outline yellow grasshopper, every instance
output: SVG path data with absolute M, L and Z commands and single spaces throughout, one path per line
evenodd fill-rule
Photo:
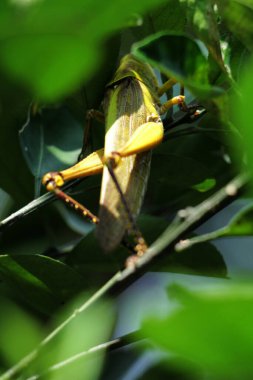
M 174 85 L 175 81 L 171 79 L 159 88 L 156 77 L 151 67 L 129 54 L 122 59 L 112 81 L 107 85 L 103 102 L 104 116 L 98 111 L 92 111 L 89 115 L 104 119 L 106 132 L 104 149 L 96 151 L 85 158 L 72 167 L 60 172 L 51 172 L 46 174 L 42 181 L 48 190 L 53 192 L 71 206 L 88 218 L 97 225 L 96 235 L 104 251 L 111 251 L 119 244 L 127 233 L 135 237 L 135 249 L 137 256 L 141 256 L 145 251 L 147 246 L 136 225 L 135 220 L 141 208 L 149 173 L 151 154 L 151 150 L 163 140 L 164 129 L 160 116 L 177 103 L 186 109 L 185 97 L 181 95 L 172 98 L 161 105 L 159 98 Z M 82 205 L 59 189 L 67 180 L 93 175 L 103 172 L 100 200 L 99 216 L 97 217 Z

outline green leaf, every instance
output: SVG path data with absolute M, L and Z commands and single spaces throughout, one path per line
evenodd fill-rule
M 2 66 L 6 71 L 10 72 L 13 78 L 28 86 L 33 94 L 37 94 L 41 98 L 50 101 L 60 97 L 60 96 L 77 88 L 82 78 L 86 80 L 92 72 L 97 62 L 99 62 L 99 51 L 83 43 L 82 39 L 74 36 L 62 36 L 47 35 L 43 36 L 19 36 L 13 39 L 1 43 L 1 56 Z M 17 55 L 20 58 L 16 60 Z M 34 57 L 42 57 L 39 59 Z
M 155 267 L 156 271 L 157 269 L 164 271 L 166 270 L 170 272 L 190 274 L 201 276 L 219 277 L 226 278 L 227 276 L 227 269 L 226 264 L 221 254 L 216 247 L 209 243 L 206 242 L 180 252 L 171 252 L 171 250 L 168 250 L 168 254 L 159 265 Z
M 235 97 L 232 100 L 232 108 L 235 124 L 238 128 L 242 135 L 244 141 L 235 141 L 238 145 L 238 149 L 242 150 L 242 148 L 245 149 L 247 156 L 247 163 L 250 171 L 253 171 L 253 152 L 252 148 L 253 142 L 253 131 L 252 127 L 253 121 L 253 111 L 251 101 L 252 94 L 253 76 L 253 63 L 251 60 L 245 69 L 240 82 L 240 86 L 241 96 Z
M 232 174 L 233 167 L 224 160 L 224 151 L 223 142 L 213 139 L 211 134 L 203 132 L 180 136 L 176 138 L 172 137 L 155 149 L 152 157 L 151 170 L 144 206 L 147 208 L 148 212 L 159 211 L 171 213 L 181 208 L 187 207 L 189 204 L 193 206 L 203 201 L 206 197 L 206 193 L 198 191 L 193 187 L 211 178 L 216 181 L 216 186 L 209 189 L 210 193 L 218 189 L 228 181 Z M 205 119 L 203 123 L 205 127 Z
M 114 318 L 113 308 L 109 301 L 97 302 L 92 308 L 76 314 L 73 320 L 67 325 L 55 341 L 49 343 L 49 347 L 45 357 L 41 357 L 39 364 L 43 373 L 50 365 L 61 364 L 49 372 L 49 376 L 50 380 L 68 380 L 72 378 L 76 380 L 90 379 L 94 380 L 98 378 L 103 362 L 105 351 L 101 351 L 92 357 L 86 357 L 81 354 L 93 347 L 105 342 L 109 340 L 113 326 Z M 67 307 L 61 315 L 60 319 L 63 323 L 69 316 L 75 310 L 83 303 L 84 295 L 82 295 Z M 71 362 L 67 363 L 68 359 L 73 358 L 76 354 L 81 356 Z
M 103 53 L 103 41 L 117 30 L 128 25 L 133 25 L 133 14 L 146 11 L 162 3 L 164 0 L 142 0 L 137 2 L 133 0 L 110 0 L 106 2 L 101 0 L 96 2 L 96 9 L 94 13 L 94 3 L 90 0 L 73 0 L 70 11 L 68 1 L 50 0 L 34 2 L 22 8 L 13 2 L 2 2 L 0 21 L 1 25 L 0 32 L 1 41 L 0 48 L 0 58 L 2 70 L 13 79 L 27 87 L 36 98 L 52 101 L 61 97 L 78 88 L 82 81 L 87 81 L 95 72 L 101 61 Z M 22 12 L 22 17 L 17 16 Z
M 118 255 L 118 250 L 111 255 L 106 255 L 103 251 L 99 245 L 97 240 L 93 232 L 87 235 L 68 255 L 66 259 L 66 263 L 72 267 L 82 275 L 84 279 L 84 286 L 89 288 L 101 286 L 106 281 L 118 270 L 118 266 L 117 261 L 119 262 L 121 258 L 121 255 Z
M 0 94 L 1 110 L 0 146 L 0 164 L 1 170 L 0 183 L 0 187 L 9 194 L 10 194 L 14 201 L 19 202 L 19 204 L 27 202 L 32 198 L 33 192 L 32 176 L 30 174 L 22 155 L 18 137 L 18 130 L 24 121 L 27 113 L 27 109 L 29 101 L 24 93 L 20 91 L 17 87 L 12 84 L 7 82 L 5 78 L 2 77 L 0 72 L 1 82 Z
M 0 352 L 6 363 L 10 366 L 14 365 L 38 345 L 43 337 L 43 331 L 40 326 L 31 315 L 26 312 L 13 303 L 6 299 L 1 298 L 0 330 L 1 340 L 1 345 Z
M 209 288 L 191 291 L 175 286 L 170 289 L 178 305 L 173 312 L 163 319 L 152 318 L 145 321 L 143 325 L 142 335 L 150 339 L 161 348 L 179 357 L 179 364 L 181 368 L 185 368 L 187 360 L 195 363 L 196 367 L 203 370 L 216 378 L 230 378 L 235 379 L 239 378 L 250 379 L 252 375 L 253 335 L 252 317 L 253 313 L 253 287 L 251 283 L 239 284 L 216 285 Z
M 203 97 L 217 96 L 222 94 L 224 92 L 221 88 L 215 87 L 210 85 L 208 79 L 208 62 L 204 53 L 205 49 L 203 45 L 184 35 L 163 33 L 157 33 L 137 43 L 133 46 L 133 54 L 139 58 L 148 62 L 157 68 L 168 77 L 173 77 L 181 83 L 188 87 L 190 91 L 198 96 Z
M 83 279 L 75 270 L 62 263 L 47 257 L 38 255 L 18 255 L 14 256 L 4 255 L 0 257 L 0 277 L 17 295 L 34 308 L 46 314 L 51 313 L 54 309 L 79 291 L 83 289 Z
M 144 38 L 155 32 L 163 31 L 174 32 L 185 32 L 186 24 L 186 18 L 187 8 L 183 5 L 177 0 L 168 0 L 159 6 L 143 15 L 143 22 L 141 27 L 128 29 L 123 29 L 123 45 L 125 54 L 127 54 L 131 48 L 131 46 L 134 42 L 139 41 Z
M 117 271 L 119 267 L 124 267 L 126 259 L 130 256 L 130 252 L 121 245 L 109 255 L 105 253 L 99 244 L 93 231 L 85 237 L 68 255 L 66 259 L 66 263 L 71 266 L 81 274 L 84 278 L 84 285 L 91 287 L 100 286 L 107 280 Z M 138 217 L 138 226 L 140 229 L 148 244 L 152 244 L 153 241 L 159 237 L 166 227 L 168 223 L 165 219 L 158 217 L 143 214 Z
M 216 180 L 212 178 L 208 178 L 206 179 L 200 183 L 193 186 L 192 188 L 195 189 L 200 192 L 206 192 L 213 188 L 216 184 Z
M 242 42 L 251 52 L 253 48 L 253 28 L 252 23 L 253 11 L 252 0 L 220 0 L 217 2 L 220 15 L 225 22 L 231 33 L 235 35 L 241 43 Z

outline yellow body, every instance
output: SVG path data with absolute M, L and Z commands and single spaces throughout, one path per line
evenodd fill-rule
M 184 97 L 180 96 L 173 98 L 161 106 L 158 98 L 176 82 L 170 79 L 159 90 L 157 81 L 152 68 L 129 54 L 123 58 L 113 79 L 107 86 L 103 105 L 105 116 L 105 125 L 106 131 L 104 148 L 93 153 L 72 167 L 63 171 L 47 173 L 43 178 L 43 183 L 49 191 L 54 191 L 56 195 L 89 219 L 98 225 L 96 233 L 100 243 L 104 250 L 109 251 L 115 248 L 121 241 L 125 233 L 131 231 L 130 220 L 134 221 L 140 210 L 148 179 L 151 155 L 151 149 L 161 142 L 163 138 L 163 125 L 160 118 L 160 114 L 164 113 L 175 104 L 184 103 Z M 103 171 L 100 201 L 99 219 L 93 215 L 89 210 L 59 189 L 67 180 L 96 174 Z M 107 166 L 109 162 L 113 164 L 113 172 L 122 193 L 117 189 Z M 130 212 L 126 212 L 127 206 Z M 134 217 L 129 218 L 129 214 Z
M 150 138 L 154 142 L 154 133 L 157 143 L 161 142 L 163 135 L 163 126 L 160 120 L 156 95 L 158 86 L 155 76 L 149 66 L 138 61 L 130 56 L 126 56 L 121 63 L 113 81 L 109 85 L 106 96 L 105 107 L 106 129 L 104 152 L 105 159 L 110 156 L 112 152 L 116 152 L 123 157 L 115 169 L 115 173 L 127 203 L 134 218 L 138 215 L 143 200 L 149 173 L 151 155 L 150 146 Z M 129 227 L 129 221 L 119 193 L 106 166 L 103 171 L 100 201 L 99 222 L 96 233 L 101 246 L 107 251 L 114 249 L 120 242 Z M 147 142 L 143 141 L 146 136 Z M 142 129 L 145 129 L 144 136 Z

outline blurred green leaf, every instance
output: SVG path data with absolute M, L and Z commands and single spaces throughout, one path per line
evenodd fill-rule
M 248 160 L 247 163 L 251 172 L 253 169 L 253 152 L 252 148 L 253 142 L 253 131 L 252 127 L 253 121 L 253 110 L 251 104 L 252 91 L 253 81 L 253 61 L 245 67 L 245 69 L 240 82 L 240 96 L 232 98 L 232 106 L 233 116 L 235 123 L 242 135 L 243 141 L 239 140 L 235 141 L 240 149 L 245 148 Z
M 190 291 L 176 286 L 169 288 L 179 306 L 164 319 L 147 319 L 143 325 L 142 336 L 148 337 L 161 348 L 179 356 L 181 369 L 185 364 L 184 359 L 191 361 L 199 368 L 217 377 L 214 378 L 247 379 L 252 378 L 253 328 L 251 321 L 253 313 L 253 289 L 252 284 L 243 284 L 216 285 L 206 289 Z
M 68 324 L 54 342 L 50 342 L 50 353 L 47 351 L 45 357 L 41 357 L 41 359 L 38 363 L 38 367 L 41 367 L 42 374 L 50 365 L 61 364 L 49 372 L 46 378 L 52 380 L 68 380 L 71 378 L 78 380 L 88 379 L 95 380 L 99 376 L 105 352 L 101 351 L 92 357 L 80 356 L 77 360 L 67 363 L 68 359 L 72 359 L 75 355 L 79 355 L 91 348 L 109 340 L 113 326 L 114 316 L 112 305 L 108 300 L 103 302 L 98 302 L 93 308 L 77 314 L 73 320 Z M 78 298 L 66 308 L 59 318 L 62 323 L 66 320 L 73 311 L 83 304 L 84 294 Z
M 235 35 L 251 52 L 253 48 L 253 27 L 252 23 L 253 11 L 253 5 L 251 0 L 222 0 L 217 1 L 219 13 L 222 18 L 225 22 L 231 33 Z
M 51 101 L 63 96 L 77 88 L 81 81 L 87 80 L 95 71 L 99 64 L 103 53 L 102 42 L 114 32 L 120 28 L 133 24 L 132 14 L 149 10 L 165 0 L 142 0 L 137 2 L 132 0 L 112 0 L 105 2 L 99 0 L 96 4 L 96 9 L 94 13 L 94 3 L 90 0 L 73 0 L 70 11 L 68 1 L 50 0 L 45 0 L 29 4 L 23 8 L 12 2 L 3 2 L 1 8 L 1 19 L 2 25 L 0 29 L 1 42 L 0 47 L 0 65 L 5 72 L 19 82 L 27 86 L 37 98 Z M 135 25 L 137 21 L 135 17 Z
M 222 74 L 226 77 L 223 78 L 226 80 L 228 79 L 221 51 L 220 36 L 220 26 L 217 19 L 217 14 L 211 0 L 204 1 L 200 0 L 180 0 L 181 5 L 185 8 L 186 13 L 187 27 L 186 29 L 189 34 L 196 37 L 205 43 L 205 45 L 208 50 L 209 54 L 208 58 L 209 64 L 209 77 L 215 80 Z
M 40 325 L 26 312 L 13 303 L 6 299 L 1 298 L 0 301 L 1 305 L 0 324 L 0 330 L 1 342 L 0 351 L 1 357 L 3 357 L 8 366 L 12 366 L 26 355 L 39 344 L 44 335 Z
M 250 57 L 250 54 L 246 47 L 243 45 L 241 41 L 234 37 L 227 43 L 227 50 L 230 49 L 228 53 L 228 57 L 229 61 L 228 63 L 233 77 L 236 81 L 240 80 L 241 74 L 243 74 L 243 71 L 246 64 Z
M 45 314 L 49 314 L 59 306 L 63 302 L 83 289 L 83 279 L 75 270 L 60 262 L 44 256 L 36 255 L 18 255 L 14 256 L 4 255 L 0 257 L 0 276 L 4 282 L 14 290 L 18 296 L 34 308 Z
M 188 88 L 194 94 L 203 98 L 207 97 L 220 95 L 224 92 L 223 89 L 210 85 L 208 79 L 208 62 L 204 53 L 204 46 L 184 35 L 163 33 L 158 33 L 148 37 L 140 42 L 136 43 L 133 47 L 133 54 L 139 58 L 147 61 L 152 65 L 156 67 L 168 77 L 173 77 Z
M 85 79 L 91 73 L 93 68 L 99 60 L 98 52 L 90 46 L 84 44 L 81 38 L 69 35 L 56 36 L 52 35 L 45 36 L 16 36 L 16 38 L 7 40 L 1 44 L 1 66 L 17 80 L 30 87 L 32 93 L 45 100 L 51 101 L 68 92 L 77 88 L 82 78 L 86 74 Z

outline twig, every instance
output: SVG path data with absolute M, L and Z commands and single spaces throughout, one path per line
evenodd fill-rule
M 225 186 L 202 203 L 195 207 L 189 207 L 179 211 L 175 219 L 153 244 L 149 248 L 146 252 L 145 255 L 138 260 L 134 268 L 130 268 L 123 271 L 120 280 L 122 281 L 136 271 L 146 269 L 149 263 L 153 261 L 156 257 L 160 256 L 163 250 L 170 247 L 174 248 L 174 246 L 191 228 L 191 230 L 199 225 L 223 208 L 234 200 L 234 198 L 238 196 L 240 191 L 249 181 L 249 174 L 245 173 L 239 175 L 232 180 Z
M 100 344 L 89 349 L 72 356 L 67 359 L 55 364 L 42 373 L 31 376 L 26 380 L 36 380 L 40 378 L 45 375 L 49 374 L 77 361 L 84 358 L 93 356 L 95 354 L 106 351 L 112 351 L 119 348 L 123 347 L 134 342 L 138 341 L 142 338 L 135 332 L 133 332 L 117 338 L 107 342 Z
M 175 246 L 175 251 L 180 252 L 193 246 L 194 245 L 212 240 L 217 239 L 226 235 L 229 230 L 229 228 L 225 226 L 225 227 L 216 230 L 202 235 L 187 239 L 179 241 Z
M 221 209 L 227 204 L 233 201 L 234 198 L 239 195 L 240 190 L 249 182 L 249 175 L 244 173 L 237 176 L 224 187 L 199 205 L 194 208 L 188 208 L 179 211 L 175 219 L 159 238 L 155 241 L 141 258 L 132 266 L 118 272 L 102 287 L 87 301 L 54 330 L 42 341 L 38 347 L 0 377 L 0 380 L 9 380 L 18 374 L 36 358 L 44 346 L 49 342 L 67 325 L 80 313 L 84 311 L 107 293 L 117 291 L 123 287 L 126 288 L 129 282 L 137 278 L 158 258 L 162 255 L 162 251 L 166 248 L 174 248 L 174 245 L 191 229 L 201 224 L 202 222 Z
M 34 211 L 57 199 L 54 193 L 49 193 L 49 192 L 37 198 L 30 202 L 26 205 L 10 215 L 6 218 L 4 220 L 0 221 L 0 231 L 4 230 L 5 228 L 9 227 L 13 224 L 29 214 Z M 64 190 L 66 190 L 80 182 L 80 180 L 75 180 L 77 181 L 73 181 L 65 186 L 64 185 Z

